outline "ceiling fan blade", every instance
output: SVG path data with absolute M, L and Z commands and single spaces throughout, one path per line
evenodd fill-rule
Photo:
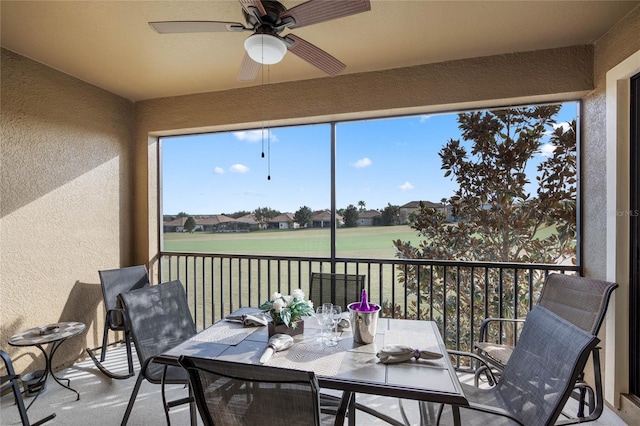
M 261 64 L 252 60 L 246 52 L 245 52 L 240 68 L 239 73 L 237 79 L 239 81 L 252 81 L 256 78 L 259 71 L 261 67 Z
M 263 16 L 267 14 L 261 1 L 259 0 L 238 0 L 241 5 L 246 12 L 251 15 L 255 15 L 252 9 L 253 8 L 257 9 L 260 15 L 255 17 L 259 19 Z
M 370 0 L 364 0 L 330 1 L 324 0 L 310 0 L 283 12 L 280 17 L 283 21 L 286 18 L 292 18 L 296 22 L 286 25 L 290 28 L 297 28 L 335 19 L 368 11 L 371 9 Z
M 345 69 L 346 65 L 326 52 L 314 45 L 292 34 L 289 34 L 284 38 L 287 43 L 289 51 L 304 60 L 315 66 L 331 76 L 335 76 Z
M 246 30 L 250 30 L 240 23 L 213 21 L 159 21 L 157 22 L 149 22 L 150 27 L 159 33 L 187 33 L 210 32 L 237 32 Z

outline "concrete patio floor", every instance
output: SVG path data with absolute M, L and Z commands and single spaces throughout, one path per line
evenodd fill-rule
M 49 378 L 46 389 L 37 399 L 28 411 L 30 421 L 34 422 L 52 413 L 56 413 L 56 417 L 45 425 L 67 425 L 71 426 L 100 425 L 116 425 L 120 424 L 135 382 L 136 377 L 123 380 L 110 380 L 98 370 L 89 358 L 57 373 L 57 376 L 70 379 L 72 387 L 80 393 L 80 400 L 76 401 L 76 395 L 62 387 Z M 134 426 L 153 426 L 166 424 L 161 401 L 160 386 L 143 381 L 128 424 Z M 398 399 L 358 394 L 358 401 L 383 412 L 401 421 Z M 10 394 L 1 398 L 0 424 L 4 426 L 20 425 L 20 419 Z M 121 347 L 110 350 L 107 365 L 117 371 L 126 372 L 125 350 Z M 616 414 L 606 408 L 600 419 L 590 424 L 606 426 L 627 425 Z M 187 406 L 171 409 L 171 425 L 189 425 L 189 412 Z M 407 412 L 411 425 L 418 425 L 417 402 L 404 400 L 403 404 Z M 357 425 L 380 425 L 387 424 L 380 420 L 357 411 Z M 167 399 L 180 398 L 188 393 L 183 386 L 167 386 Z M 473 382 L 471 375 L 462 377 L 463 381 Z M 28 404 L 33 398 L 27 397 L 24 402 Z M 136 374 L 139 368 L 136 359 Z M 198 418 L 198 425 L 203 423 Z

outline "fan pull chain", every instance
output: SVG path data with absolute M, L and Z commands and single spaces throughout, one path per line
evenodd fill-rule
M 267 133 L 268 161 L 268 173 L 267 180 L 271 180 L 270 168 L 271 164 L 271 151 L 270 147 L 271 143 L 270 126 L 270 124 L 268 120 L 267 119 Z M 271 66 L 267 65 L 267 83 L 271 82 L 270 81 L 270 67 Z M 264 109 L 264 104 L 263 107 Z

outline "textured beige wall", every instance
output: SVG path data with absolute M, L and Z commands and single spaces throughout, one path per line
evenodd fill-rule
M 586 275 L 601 279 L 612 279 L 612 274 L 607 272 L 607 239 L 613 239 L 617 248 L 614 261 L 616 265 L 615 280 L 620 286 L 614 294 L 613 302 L 609 308 L 606 329 L 615 333 L 607 333 L 607 342 L 600 345 L 606 348 L 604 361 L 607 368 L 605 396 L 609 404 L 622 407 L 621 416 L 631 424 L 640 417 L 640 407 L 619 396 L 628 392 L 629 364 L 628 354 L 629 332 L 629 314 L 628 249 L 629 239 L 628 232 L 616 232 L 617 235 L 607 235 L 607 215 L 615 213 L 616 208 L 607 205 L 607 179 L 617 174 L 620 181 L 617 192 L 619 210 L 628 209 L 628 185 L 629 180 L 627 155 L 618 153 L 618 171 L 607 170 L 606 157 L 611 144 L 607 140 L 607 125 L 617 119 L 607 107 L 606 88 L 606 74 L 613 68 L 640 50 L 640 6 L 636 8 L 594 44 L 594 74 L 595 90 L 585 98 L 583 113 L 582 163 L 584 172 L 582 178 L 584 198 L 583 222 L 589 226 L 583 227 L 584 253 L 584 269 Z M 619 230 L 626 229 L 622 225 Z
M 272 85 L 265 89 L 259 87 L 144 101 L 136 104 L 136 154 L 140 159 L 148 155 L 146 163 L 139 163 L 136 169 L 136 251 L 135 262 L 150 263 L 152 272 L 158 245 L 158 235 L 156 187 L 157 165 L 155 138 L 148 135 L 205 131 L 259 126 L 263 117 L 273 125 L 316 122 L 322 120 L 429 111 L 505 104 L 511 102 L 576 99 L 593 89 L 593 50 L 591 46 L 575 46 L 568 48 L 485 57 L 375 72 Z M 264 109 L 269 114 L 265 117 L 260 115 Z M 261 102 L 267 102 L 266 108 L 261 107 Z
M 637 7 L 604 36 L 595 43 L 594 68 L 594 76 L 595 90 L 584 99 L 583 110 L 582 149 L 582 165 L 585 172 L 582 177 L 583 191 L 588 202 L 584 205 L 583 220 L 590 225 L 583 228 L 585 275 L 600 279 L 605 279 L 606 269 L 605 265 L 604 244 L 606 240 L 606 157 L 606 103 L 605 94 L 606 72 L 632 54 L 640 49 L 640 7 Z
M 88 345 L 95 346 L 100 339 L 104 313 L 98 275 L 98 269 L 117 267 L 131 259 L 132 149 L 134 109 L 130 102 L 76 79 L 6 50 L 1 49 L 1 132 L 0 159 L 1 163 L 0 246 L 0 347 L 12 354 L 18 372 L 43 367 L 42 356 L 36 348 L 19 349 L 7 346 L 7 337 L 24 329 L 55 322 L 77 320 L 87 324 L 88 331 L 64 344 L 56 354 L 54 365 L 71 364 Z

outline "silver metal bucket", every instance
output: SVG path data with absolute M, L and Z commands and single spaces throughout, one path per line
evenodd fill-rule
M 356 343 L 367 344 L 374 342 L 377 329 L 377 325 L 379 314 L 381 308 L 379 305 L 369 304 L 377 309 L 375 311 L 365 312 L 356 310 L 352 308 L 358 306 L 361 302 L 355 302 L 347 306 L 350 313 L 352 331 L 354 340 Z

